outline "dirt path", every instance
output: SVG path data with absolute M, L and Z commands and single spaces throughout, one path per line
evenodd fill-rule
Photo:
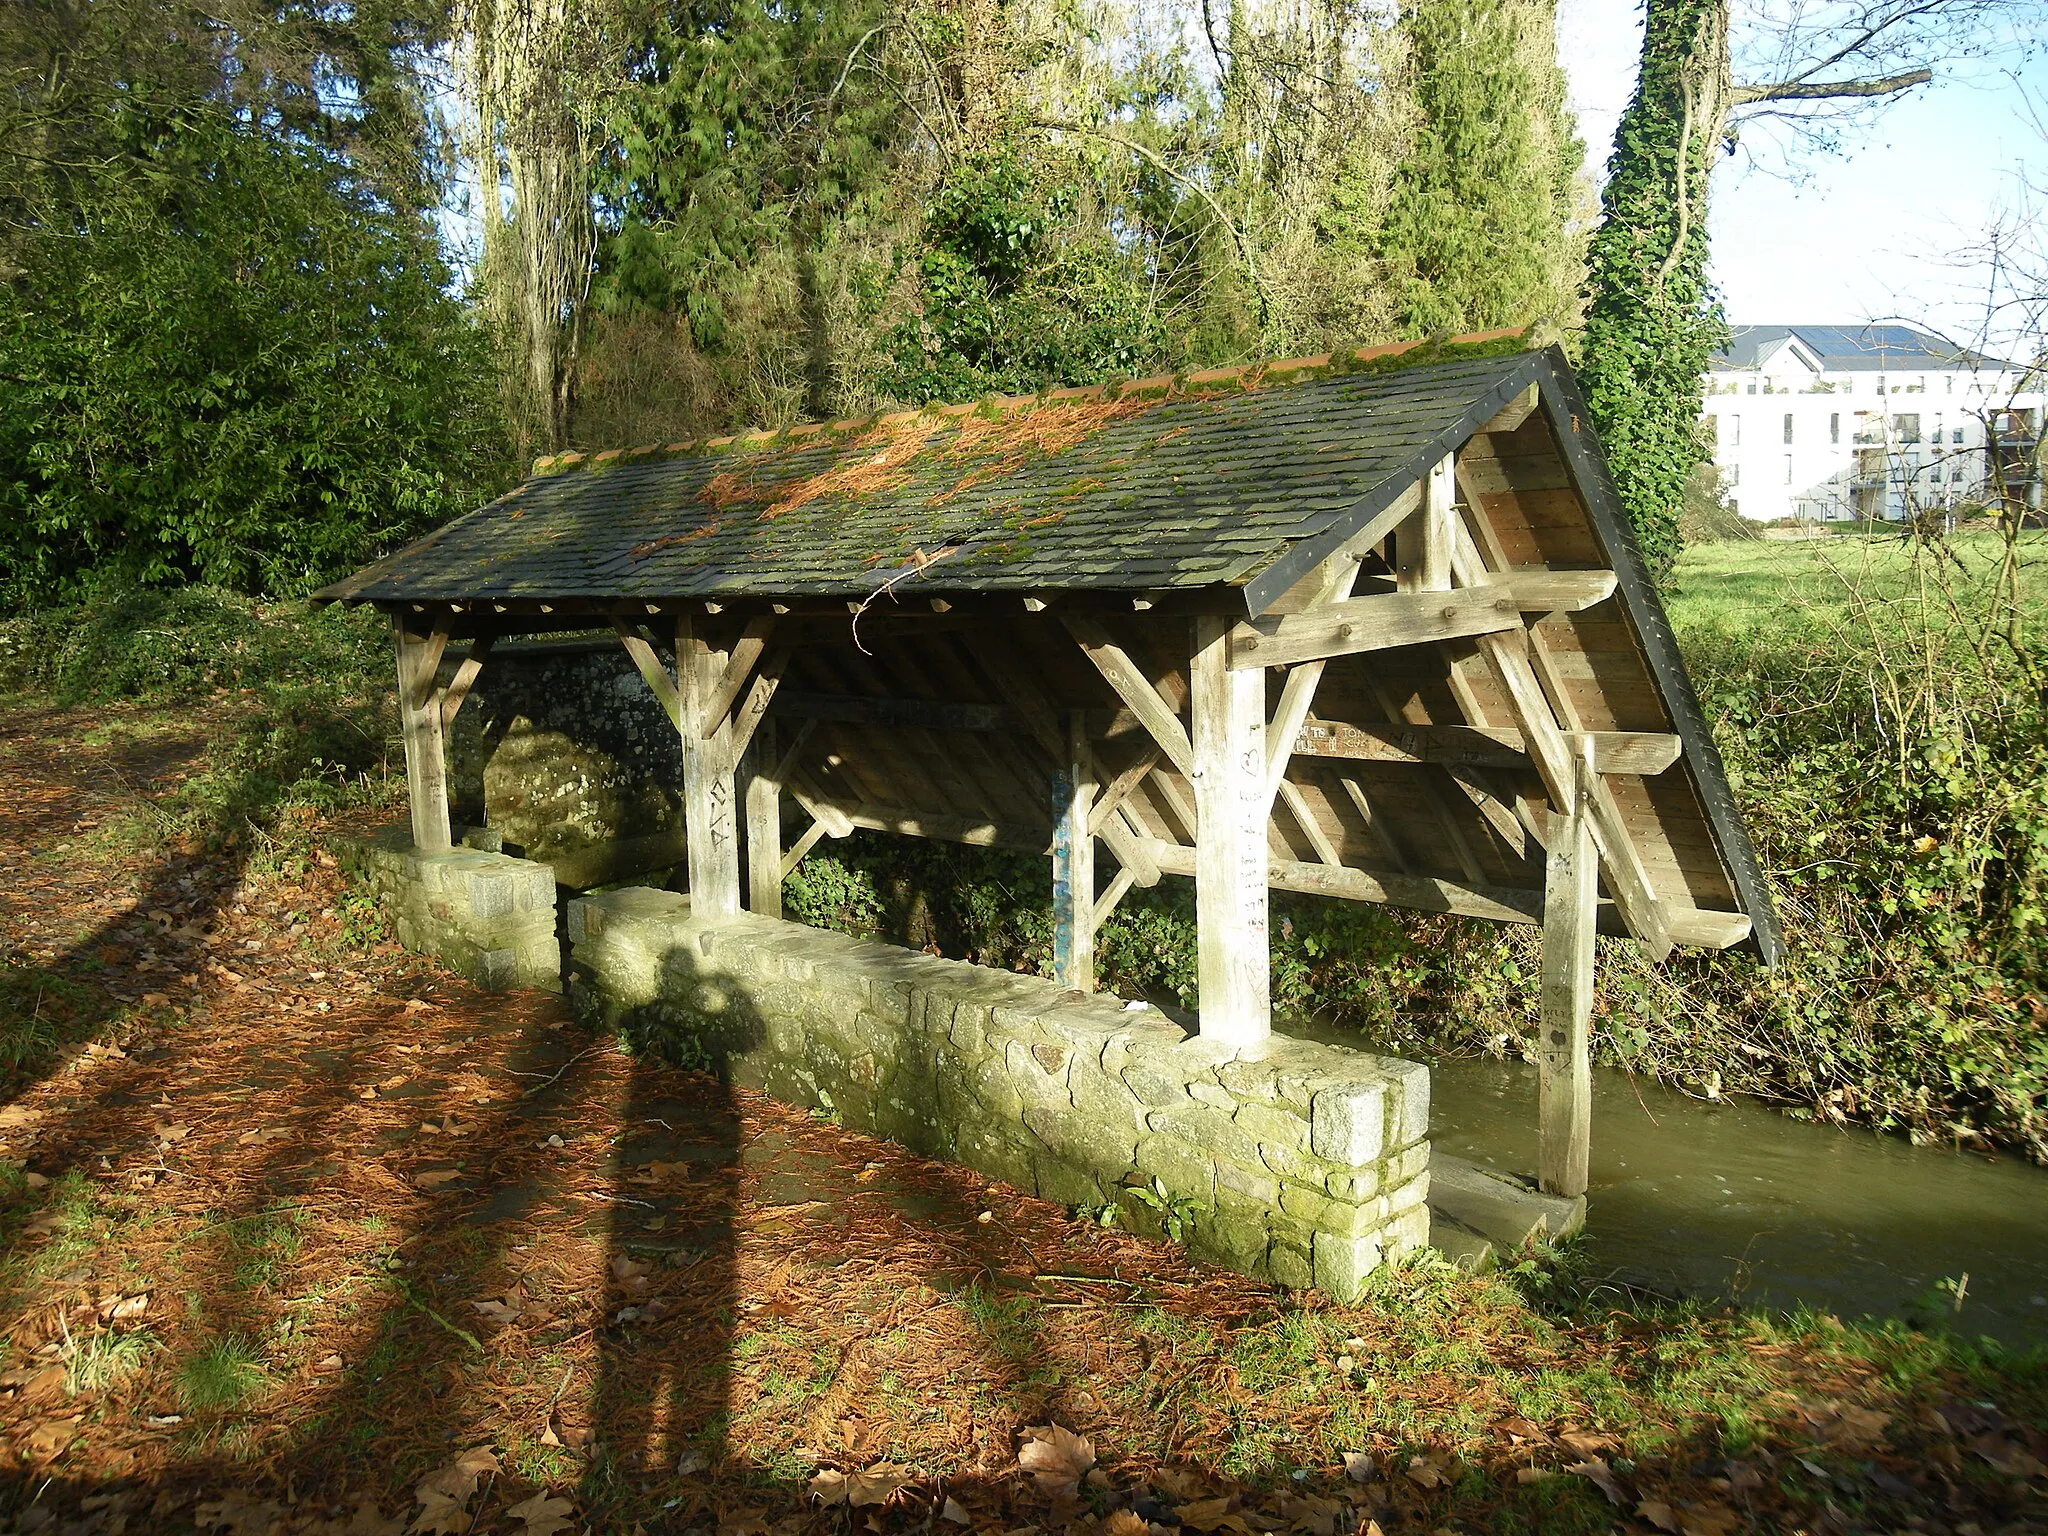
M 1548 1321 L 1501 1284 L 1418 1271 L 1358 1309 L 1308 1305 L 755 1095 L 633 1057 L 576 1029 L 556 997 L 481 995 L 384 943 L 330 866 L 258 878 L 230 852 L 162 844 L 149 802 L 201 767 L 221 718 L 33 712 L 0 716 L 0 1008 L 24 1055 L 0 1098 L 0 1155 L 20 1166 L 0 1217 L 0 1431 L 15 1470 L 0 1499 L 21 1531 L 717 1531 L 1030 1529 L 1359 1532 L 1516 1520 L 1523 1528 L 1733 1531 L 1885 1498 L 1985 1532 L 2039 1511 L 2039 1396 L 1928 1358 L 1910 1384 L 1850 1335 L 1810 1338 L 1735 1319 Z

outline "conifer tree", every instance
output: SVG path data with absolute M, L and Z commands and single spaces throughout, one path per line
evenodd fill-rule
M 1570 227 L 1583 148 L 1566 104 L 1565 79 L 1557 61 L 1554 0 L 1411 0 L 1400 20 L 1414 120 L 1410 146 L 1396 173 L 1383 246 L 1400 293 L 1400 324 L 1412 335 L 1442 334 L 1567 316 L 1580 276 L 1580 251 Z

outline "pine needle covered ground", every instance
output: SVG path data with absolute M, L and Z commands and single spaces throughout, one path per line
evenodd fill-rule
M 1124 1536 L 1153 1532 L 1652 1531 L 2023 1531 L 2048 1519 L 2048 1390 L 2037 1362 L 1935 1334 L 1683 1306 L 1540 1266 L 1482 1281 L 1424 1262 L 1393 1272 L 1357 1307 L 1281 1294 L 760 1097 L 634 1057 L 576 1029 L 555 997 L 480 995 L 392 946 L 312 841 L 312 807 L 231 846 L 190 821 L 193 792 L 257 706 L 234 693 L 186 709 L 6 707 L 0 725 L 0 1039 L 5 1045 L 0 1198 L 0 1517 L 22 1532 L 560 1532 L 1035 1531 Z M 373 786 L 337 815 L 384 815 Z

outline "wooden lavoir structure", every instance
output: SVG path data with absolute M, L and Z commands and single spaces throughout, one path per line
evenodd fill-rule
M 321 594 L 386 610 L 396 625 L 414 837 L 423 851 L 449 845 L 441 738 L 498 636 L 612 628 L 676 723 L 683 746 L 689 891 L 698 913 L 780 912 L 780 881 L 819 840 L 865 829 L 1049 852 L 1054 866 L 1058 978 L 1091 990 L 1095 931 L 1131 888 L 1182 875 L 1197 884 L 1200 1032 L 1254 1053 L 1269 1033 L 1267 892 L 1276 889 L 1542 926 L 1542 1183 L 1564 1195 L 1584 1191 L 1589 1141 L 1588 1042 L 1595 930 L 1629 935 L 1660 959 L 1674 945 L 1779 947 L 1773 912 L 1716 752 L 1562 355 L 1496 336 L 1358 352 L 541 462 L 522 486 Z M 467 643 L 467 657 L 442 685 L 443 649 Z

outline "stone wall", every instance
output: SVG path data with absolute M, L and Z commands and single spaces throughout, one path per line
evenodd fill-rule
M 1052 983 L 749 915 L 715 922 L 693 920 L 686 895 L 632 888 L 570 902 L 571 1002 L 585 1022 L 654 1040 L 676 1056 L 904 1144 L 1069 1206 L 1117 1206 L 1138 1231 L 1178 1230 L 1195 1255 L 1241 1272 L 1350 1299 L 1382 1260 L 1428 1244 L 1428 1072 L 1423 1066 L 1280 1036 L 1256 1059 L 1239 1059 L 1151 1012 L 1057 988 Z
M 414 952 L 433 956 L 480 987 L 496 991 L 525 987 L 561 990 L 561 952 L 557 934 L 556 883 L 552 871 L 543 864 L 465 845 L 441 854 L 421 854 L 413 849 L 408 826 L 369 836 L 335 839 L 336 860 L 365 883 L 394 926 L 399 944 Z
M 446 753 L 451 812 L 456 822 L 489 827 L 522 856 L 549 864 L 561 884 L 577 889 L 639 877 L 685 862 L 680 744 L 674 727 L 616 639 L 507 644 L 493 650 L 448 734 Z M 459 663 L 459 647 L 452 647 L 442 667 L 444 684 Z

